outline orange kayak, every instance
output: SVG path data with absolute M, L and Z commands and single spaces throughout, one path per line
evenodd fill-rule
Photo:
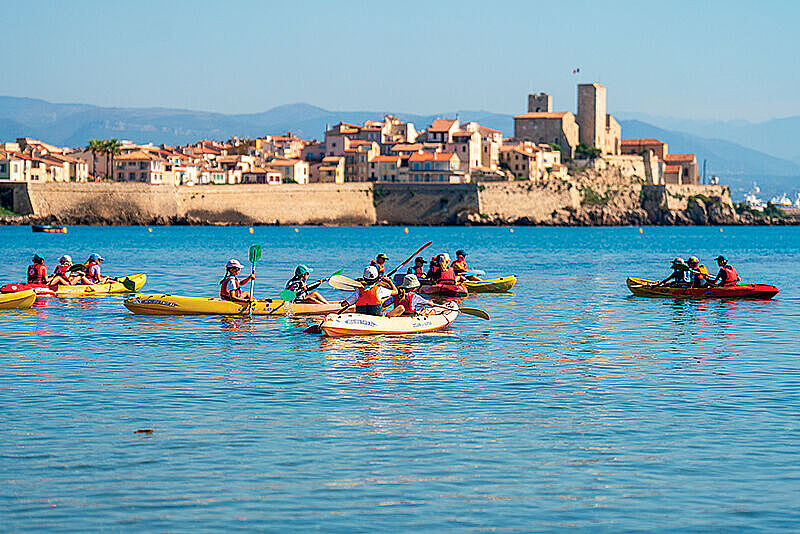
M 709 298 L 732 299 L 771 299 L 780 291 L 777 287 L 765 284 L 743 284 L 731 286 L 722 286 L 699 288 L 689 288 L 662 286 L 655 286 L 658 282 L 634 277 L 629 277 L 626 282 L 627 286 L 635 296 L 652 297 L 693 298 L 698 299 Z

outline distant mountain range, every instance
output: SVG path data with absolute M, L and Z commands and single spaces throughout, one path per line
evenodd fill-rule
M 322 139 L 326 126 L 342 121 L 358 123 L 390 113 L 423 129 L 437 118 L 460 118 L 462 122 L 473 121 L 500 130 L 507 136 L 513 135 L 513 116 L 483 111 L 462 111 L 431 115 L 419 115 L 386 111 L 331 111 L 304 103 L 284 105 L 259 113 L 232 115 L 199 111 L 159 108 L 111 108 L 80 104 L 55 104 L 36 99 L 0 96 L 0 140 L 11 140 L 23 136 L 33 137 L 57 145 L 84 146 L 90 138 L 119 138 L 141 143 L 185 144 L 201 139 L 226 139 L 232 136 L 251 137 L 290 131 L 303 138 Z M 743 121 L 698 121 L 629 113 L 620 115 L 624 138 L 653 137 L 668 142 L 670 152 L 696 152 L 700 166 L 707 159 L 709 172 L 720 176 L 741 195 L 756 180 L 766 194 L 800 190 L 800 146 L 795 141 L 800 130 L 800 116 L 754 124 Z

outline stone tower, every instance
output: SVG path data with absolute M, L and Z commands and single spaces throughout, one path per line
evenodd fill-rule
M 545 93 L 540 93 L 536 94 L 528 94 L 528 112 L 552 112 L 552 96 Z
M 600 84 L 578 84 L 577 119 L 579 127 L 579 141 L 591 147 L 597 147 L 602 149 L 605 145 L 606 115 L 606 88 Z

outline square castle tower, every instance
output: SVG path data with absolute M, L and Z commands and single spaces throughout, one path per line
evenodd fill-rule
M 606 89 L 602 84 L 595 83 L 591 84 L 578 84 L 577 115 L 576 119 L 579 126 L 579 141 L 590 147 L 598 147 L 604 155 L 619 155 L 621 151 L 621 126 L 611 115 L 606 113 Z

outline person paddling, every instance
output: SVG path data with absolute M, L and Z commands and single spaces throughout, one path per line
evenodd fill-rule
M 411 267 L 407 270 L 407 274 L 412 274 L 417 277 L 418 281 L 425 277 L 425 273 L 424 266 L 427 262 L 424 258 L 420 256 L 415 259 L 415 263 L 413 267 Z
M 705 265 L 701 265 L 698 258 L 694 256 L 688 257 L 687 264 L 690 269 L 690 275 L 692 286 L 697 288 L 702 287 L 708 284 L 709 271 Z
M 408 316 L 417 316 L 416 309 L 422 306 L 431 306 L 433 303 L 417 294 L 416 290 L 420 287 L 420 283 L 417 277 L 413 274 L 409 274 L 404 277 L 402 285 L 398 289 L 398 293 L 393 296 L 393 303 L 394 307 L 387 315 L 387 317 Z
M 440 256 L 439 260 L 440 266 L 439 277 L 435 282 L 444 286 L 453 287 L 464 281 L 464 277 L 457 274 L 450 263 L 449 255 L 445 253 Z
M 54 268 L 52 277 L 47 282 L 49 286 L 54 287 L 61 285 L 72 285 L 79 280 L 70 272 L 70 268 L 72 265 L 72 258 L 68 255 L 63 255 L 59 260 L 59 265 Z
M 386 277 L 379 277 L 378 270 L 375 266 L 371 265 L 365 269 L 361 282 L 363 287 L 357 289 L 345 300 L 340 303 L 344 307 L 355 304 L 355 308 L 356 313 L 379 316 L 383 315 L 383 301 L 392 296 L 398 294 L 398 289 L 390 279 Z
M 723 255 L 719 255 L 715 259 L 720 269 L 716 277 L 711 283 L 711 285 L 730 286 L 736 285 L 741 280 L 736 270 L 733 266 L 728 264 L 727 258 Z
M 370 265 L 376 267 L 379 276 L 383 277 L 385 273 L 385 263 L 389 258 L 385 253 L 379 253 L 376 258 L 376 259 L 371 261 Z
M 436 283 L 440 277 L 441 269 L 441 265 L 440 261 L 443 255 L 437 255 L 432 258 L 430 263 L 426 278 L 427 282 L 425 283 Z
M 675 258 L 671 263 L 673 271 L 669 276 L 657 284 L 657 286 L 661 286 L 671 282 L 669 285 L 673 287 L 690 287 L 692 283 L 688 266 L 682 258 Z
M 98 284 L 102 284 L 110 281 L 110 278 L 102 276 L 100 264 L 106 260 L 98 254 L 92 253 L 84 264 L 85 269 L 80 276 L 79 283 L 89 285 Z
M 468 280 L 474 281 L 478 281 L 482 280 L 477 276 L 473 275 L 464 275 L 461 273 L 465 273 L 470 270 L 466 260 L 467 253 L 463 250 L 458 250 L 456 253 L 456 260 L 452 263 L 452 267 L 457 275 L 463 275 Z
M 44 264 L 44 259 L 36 253 L 32 258 L 32 264 L 27 267 L 27 283 L 32 284 L 41 284 L 43 285 L 47 283 L 48 274 L 46 266 Z
M 220 298 L 223 300 L 247 304 L 255 302 L 255 298 L 247 292 L 241 290 L 241 286 L 256 278 L 252 273 L 240 281 L 238 276 L 243 266 L 237 259 L 230 259 L 226 265 L 226 275 L 220 282 Z
M 305 265 L 297 265 L 294 276 L 286 283 L 285 289 L 295 292 L 297 296 L 293 301 L 294 302 L 325 304 L 330 304 L 319 292 L 315 291 L 322 283 L 321 279 L 310 285 L 305 284 L 313 270 Z

